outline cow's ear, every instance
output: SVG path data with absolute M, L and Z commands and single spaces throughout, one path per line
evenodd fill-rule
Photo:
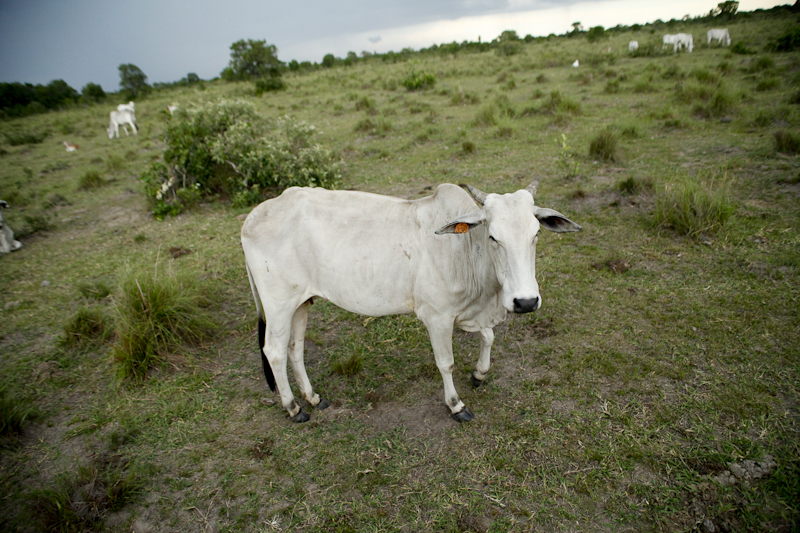
M 434 233 L 438 235 L 445 234 L 458 233 L 456 234 L 466 233 L 476 226 L 482 223 L 485 219 L 485 214 L 483 210 L 479 210 L 461 216 L 454 219 L 449 222 Z
M 534 214 L 539 221 L 541 226 L 551 231 L 558 233 L 582 231 L 582 227 L 576 223 L 570 220 L 560 213 L 554 210 L 546 208 L 536 207 L 535 208 Z

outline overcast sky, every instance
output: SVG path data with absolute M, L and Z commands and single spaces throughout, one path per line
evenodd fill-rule
M 628 0 L 429 0 L 382 1 L 368 0 L 226 0 L 137 0 L 0 0 L 0 81 L 45 84 L 54 79 L 62 79 L 79 91 L 89 82 L 99 83 L 106 91 L 119 91 L 119 64 L 134 63 L 148 76 L 149 83 L 178 81 L 192 71 L 205 80 L 218 76 L 230 59 L 230 44 L 241 39 L 265 40 L 277 46 L 279 59 L 320 62 L 327 52 L 343 58 L 349 53 L 400 51 L 406 47 L 417 49 L 436 44 L 493 39 L 505 30 L 515 30 L 520 36 L 562 34 L 570 30 L 572 22 L 580 22 L 586 27 L 641 23 L 706 14 L 721 1 L 675 0 L 662 1 Z M 740 0 L 740 12 L 767 8 L 790 2 L 767 0 Z

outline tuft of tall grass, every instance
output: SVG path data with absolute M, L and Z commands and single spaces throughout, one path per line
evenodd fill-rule
M 776 144 L 776 151 L 787 154 L 795 154 L 800 153 L 800 137 L 797 136 L 785 130 L 779 130 L 773 133 Z
M 24 426 L 27 421 L 36 417 L 37 413 L 34 405 L 18 396 L 10 393 L 6 384 L 0 387 L 0 438 L 13 437 L 20 434 Z
M 108 323 L 108 319 L 104 313 L 98 309 L 83 307 L 76 312 L 67 322 L 63 328 L 63 334 L 58 343 L 66 348 L 85 347 L 92 346 L 109 338 L 112 330 Z
M 734 214 L 736 207 L 731 195 L 729 183 L 726 178 L 719 178 L 715 176 L 706 179 L 684 176 L 669 183 L 657 193 L 654 212 L 654 221 L 657 227 L 667 227 L 679 234 L 695 238 L 703 234 L 712 234 L 721 228 Z
M 115 300 L 117 315 L 116 332 L 117 340 L 113 353 L 121 377 L 142 380 L 149 368 L 162 362 L 167 353 L 188 343 L 196 343 L 210 338 L 217 327 L 207 309 L 209 302 L 194 280 L 188 275 L 179 276 L 173 273 L 151 274 L 129 275 L 121 281 L 119 293 Z
M 579 103 L 566 97 L 558 90 L 553 90 L 543 102 L 540 108 L 540 112 L 546 114 L 571 114 L 576 115 L 581 113 L 581 107 Z
M 617 132 L 612 128 L 606 128 L 598 134 L 590 141 L 589 150 L 589 156 L 604 161 L 619 161 L 619 156 L 617 151 L 618 137 Z
M 93 190 L 102 187 L 108 183 L 96 170 L 89 170 L 80 178 L 77 189 L 86 191 Z
M 48 136 L 48 132 L 44 131 L 39 132 L 15 132 L 5 133 L 6 143 L 12 146 L 18 146 L 28 144 L 40 144 Z
M 362 350 L 355 350 L 347 357 L 341 357 L 335 360 L 332 364 L 332 368 L 335 373 L 345 376 L 351 376 L 359 374 L 363 367 L 363 359 Z
M 140 492 L 143 486 L 142 478 L 128 469 L 123 461 L 117 460 L 99 464 L 79 465 L 77 473 L 73 475 L 61 474 L 49 488 L 36 490 L 29 495 L 29 499 L 43 530 L 65 532 L 92 531 L 102 529 L 102 522 L 107 514 L 120 509 Z

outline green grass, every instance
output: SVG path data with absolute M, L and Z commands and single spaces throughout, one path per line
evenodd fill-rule
M 108 141 L 107 112 L 120 100 L 0 122 L 0 192 L 12 207 L 2 213 L 25 247 L 0 259 L 0 368 L 11 425 L 0 455 L 0 524 L 19 533 L 44 529 L 37 520 L 47 516 L 51 529 L 129 531 L 142 527 L 180 531 L 696 531 L 707 518 L 723 531 L 791 531 L 798 520 L 798 436 L 800 220 L 795 142 L 800 133 L 795 72 L 799 52 L 764 53 L 764 44 L 792 31 L 795 18 L 754 14 L 725 24 L 754 55 L 698 45 L 692 53 L 661 52 L 661 34 L 691 31 L 697 37 L 720 21 L 647 26 L 592 44 L 583 37 L 553 37 L 527 43 L 514 55 L 433 52 L 393 63 L 373 58 L 350 66 L 284 76 L 288 89 L 254 96 L 253 85 L 210 81 L 198 87 L 163 88 L 136 102 L 140 134 Z M 585 228 L 580 234 L 540 234 L 535 267 L 544 305 L 535 314 L 515 315 L 496 327 L 491 369 L 483 386 L 473 390 L 469 377 L 480 351 L 479 336 L 457 330 L 453 338 L 455 387 L 476 418 L 463 426 L 450 420 L 425 327 L 412 315 L 369 318 L 352 314 L 316 297 L 310 311 L 304 363 L 316 391 L 332 404 L 303 425 L 292 424 L 264 381 L 257 350 L 256 317 L 238 238 L 246 205 L 281 191 L 263 187 L 241 202 L 224 194 L 181 198 L 194 206 L 159 221 L 137 177 L 163 158 L 166 105 L 213 101 L 245 99 L 264 120 L 289 115 L 316 126 L 313 141 L 329 147 L 344 170 L 340 187 L 413 199 L 431 194 L 440 183 L 469 183 L 487 192 L 512 192 L 540 177 L 537 205 L 558 210 Z M 68 327 L 92 336 L 91 322 L 72 318 L 87 307 L 105 318 L 117 336 L 65 349 L 59 342 Z M 734 464 L 768 455 L 778 464 L 764 478 L 724 486 L 713 480 Z M 68 154 L 53 133 L 40 143 L 9 145 L 5 134 L 68 131 L 81 150 Z M 617 131 L 617 158 L 589 157 L 588 146 L 603 131 Z M 435 74 L 434 88 L 410 91 L 401 84 L 411 70 Z M 82 175 L 95 171 L 106 180 L 105 186 L 78 191 Z M 134 488 L 112 505 L 107 485 Z M 639 40 L 641 54 L 626 54 L 625 43 Z M 778 78 L 782 83 L 757 91 L 759 81 Z M 85 500 L 98 512 L 80 518 Z M 120 380 L 126 364 L 134 378 Z

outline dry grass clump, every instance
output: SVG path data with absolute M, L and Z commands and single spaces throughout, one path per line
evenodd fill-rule
M 89 170 L 79 179 L 78 189 L 86 191 L 97 189 L 107 184 L 107 181 L 102 177 L 98 171 L 94 170 Z

